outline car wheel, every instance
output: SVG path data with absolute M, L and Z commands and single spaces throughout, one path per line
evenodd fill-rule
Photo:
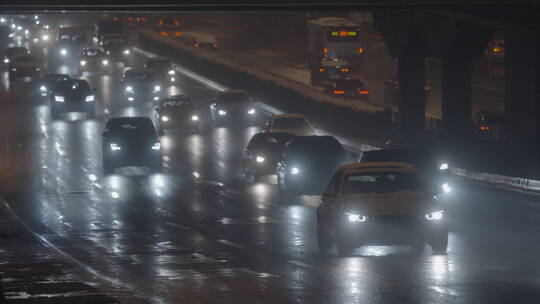
M 354 250 L 354 246 L 349 242 L 345 240 L 341 239 L 337 241 L 337 250 L 339 255 L 344 257 L 349 256 L 351 256 Z
M 324 254 L 322 255 L 328 254 L 330 250 L 334 244 L 332 237 L 323 231 L 319 229 L 317 231 L 317 237 L 319 253 Z
M 444 254 L 447 252 L 448 240 L 448 234 L 446 233 L 430 241 L 429 240 L 429 245 L 430 245 L 434 254 Z
M 106 175 L 110 175 L 114 173 L 115 169 L 114 165 L 113 167 L 104 157 L 103 162 L 103 174 Z

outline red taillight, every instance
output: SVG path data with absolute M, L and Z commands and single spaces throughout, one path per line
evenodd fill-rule
M 426 85 L 425 87 L 424 85 L 424 89 L 425 91 L 429 91 L 430 90 L 430 86 Z
M 174 37 L 178 37 L 182 36 L 182 32 L 175 32 L 174 35 Z
M 133 21 L 133 17 L 128 17 L 128 21 Z
M 361 95 L 368 95 L 369 93 L 369 91 L 367 90 L 360 90 L 357 92 Z
M 491 130 L 491 127 L 487 126 L 480 126 L 480 130 L 484 131 L 488 131 Z
M 217 44 L 218 43 L 214 44 L 214 48 L 218 48 L 220 46 Z
M 349 68 L 342 68 L 341 71 L 344 72 L 349 72 Z
M 320 72 L 324 72 L 326 70 L 324 68 L 320 68 L 319 70 Z
M 328 53 L 329 49 L 328 51 L 328 48 L 323 48 L 323 53 L 326 53 L 324 54 Z
M 195 47 L 198 48 L 200 46 L 199 43 L 195 43 Z
M 160 33 L 161 36 L 169 36 L 168 32 L 162 31 Z
M 363 54 L 365 51 L 365 49 L 363 48 L 359 48 L 358 51 L 359 54 Z
M 333 90 L 333 93 L 337 95 L 340 95 L 345 94 L 345 91 L 343 90 Z

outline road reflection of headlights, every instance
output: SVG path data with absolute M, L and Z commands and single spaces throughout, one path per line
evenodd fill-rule
M 168 73 L 170 75 L 174 75 L 175 73 L 175 71 L 173 70 L 169 70 Z
M 108 60 L 103 60 L 102 63 L 104 65 L 108 65 L 109 64 Z
M 432 212 L 425 215 L 425 218 L 430 221 L 437 221 L 442 219 L 443 217 L 444 211 L 434 211 L 436 212 Z
M 60 54 L 64 56 L 67 55 L 67 50 L 65 49 L 61 49 L 60 52 Z
M 265 160 L 265 158 L 261 156 L 256 156 L 256 162 L 259 163 L 263 163 Z
M 161 145 L 158 141 L 158 143 L 156 143 L 152 146 L 152 150 L 159 150 L 161 149 Z
M 42 92 L 46 92 L 47 90 L 47 88 L 43 85 L 41 86 L 40 87 L 40 91 Z
M 300 171 L 297 167 L 293 167 L 292 169 L 291 167 L 290 173 L 294 175 L 296 175 L 300 173 Z
M 87 102 L 93 102 L 94 100 L 94 95 L 90 95 L 86 97 L 85 100 Z
M 161 90 L 161 87 L 158 85 L 157 84 L 154 88 L 154 92 L 157 92 Z
M 80 62 L 81 66 L 84 66 L 88 63 L 84 60 L 81 60 Z
M 192 121 L 198 121 L 199 119 L 200 118 L 196 115 L 193 115 L 191 118 Z
M 55 101 L 58 102 L 64 102 L 65 100 L 63 96 L 55 96 Z
M 121 148 L 118 144 L 114 143 L 111 143 L 110 145 L 110 149 L 113 151 L 120 151 L 121 149 Z
M 444 183 L 442 186 L 442 189 L 444 193 L 448 193 L 451 192 L 451 188 L 449 184 L 448 183 Z
M 349 212 L 350 213 L 345 213 L 349 222 L 362 222 L 366 221 L 367 218 L 364 216 L 357 213 Z
M 442 170 L 447 170 L 449 167 L 448 163 L 441 163 L 439 169 Z
M 168 120 L 170 119 L 166 116 L 162 116 L 161 120 L 164 122 L 170 121 Z
M 126 92 L 133 92 L 133 87 L 129 86 L 128 86 L 125 88 Z
M 227 114 L 227 112 L 223 110 L 219 110 L 218 113 L 219 115 L 223 116 Z
M 247 113 L 251 115 L 255 114 L 256 112 L 256 110 L 254 109 L 249 109 Z

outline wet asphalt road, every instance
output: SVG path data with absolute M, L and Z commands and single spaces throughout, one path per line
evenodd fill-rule
M 319 201 L 316 197 L 302 198 L 297 205 L 284 206 L 279 203 L 274 179 L 253 185 L 245 184 L 240 169 L 241 152 L 251 136 L 259 130 L 257 126 L 206 128 L 199 134 L 169 133 L 162 138 L 165 170 L 162 174 L 146 175 L 139 170 L 128 169 L 119 174 L 103 177 L 101 167 L 101 135 L 106 117 L 121 115 L 152 115 L 153 105 L 149 103 L 130 106 L 122 101 L 119 83 L 122 67 L 118 64 L 111 75 L 86 76 L 98 91 L 97 119 L 89 120 L 71 114 L 58 121 L 51 120 L 47 103 L 38 97 L 36 87 L 8 83 L 6 73 L 2 76 L 0 112 L 0 187 L 3 195 L 20 218 L 36 232 L 64 252 L 103 277 L 157 303 L 516 303 L 538 303 L 540 296 L 540 200 L 538 196 L 495 189 L 455 180 L 454 192 L 443 200 L 448 205 L 451 227 L 448 255 L 432 255 L 427 245 L 423 253 L 416 254 L 406 247 L 365 247 L 356 251 L 354 258 L 322 257 L 318 254 L 315 233 L 315 207 Z M 170 93 L 186 93 L 205 110 L 216 91 L 181 75 L 176 85 L 166 89 Z M 67 64 L 58 64 L 38 45 L 33 51 L 47 57 L 47 71 L 76 73 L 74 60 Z M 143 58 L 137 54 L 133 64 L 141 65 Z

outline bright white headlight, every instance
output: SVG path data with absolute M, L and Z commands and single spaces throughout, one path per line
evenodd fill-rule
M 40 91 L 45 92 L 47 91 L 47 88 L 43 85 L 41 86 L 40 87 Z
M 444 183 L 442 186 L 442 189 L 444 193 L 448 193 L 451 192 L 451 188 L 448 183 Z
M 366 221 L 367 218 L 365 216 L 355 213 L 346 213 L 347 218 L 349 222 L 362 222 Z
M 67 56 L 67 50 L 65 49 L 61 49 L 60 52 L 60 54 L 65 56 L 66 54 Z
M 126 92 L 133 92 L 133 87 L 129 86 L 128 86 L 125 88 Z
M 173 70 L 169 70 L 168 73 L 170 75 L 174 75 L 175 73 L 175 71 Z
M 108 65 L 109 64 L 108 60 L 103 60 L 102 63 L 104 65 Z
M 259 163 L 263 163 L 265 160 L 265 158 L 261 156 L 256 156 L 256 162 Z
M 64 102 L 65 100 L 66 99 L 62 96 L 55 96 L 55 101 L 58 102 Z
M 4 61 L 4 63 L 8 63 L 11 61 L 7 58 L 5 58 Z
M 154 91 L 157 92 L 161 90 L 161 87 L 159 85 L 155 85 L 157 86 L 154 86 Z
M 434 221 L 440 220 L 444 217 L 443 216 L 444 211 L 435 211 L 437 212 L 432 212 L 425 215 L 425 217 L 427 220 Z
M 219 110 L 218 113 L 219 115 L 223 116 L 227 114 L 227 112 L 223 110 Z
M 86 102 L 90 102 L 94 101 L 94 95 L 90 95 L 86 97 L 85 100 Z
M 152 147 L 153 150 L 159 150 L 161 149 L 161 145 L 158 141 L 158 143 L 155 143 Z
M 81 60 L 80 62 L 81 66 L 84 66 L 88 63 L 84 60 Z
M 24 32 L 25 34 L 29 34 L 29 30 L 25 30 Z
M 49 40 L 49 36 L 47 34 L 43 34 L 45 35 L 42 35 L 42 40 L 44 41 L 48 41 Z
M 247 113 L 251 115 L 255 114 L 256 112 L 257 111 L 253 108 L 251 109 L 249 109 Z
M 128 97 L 128 101 L 132 101 L 135 99 L 132 97 Z
M 172 76 L 170 79 L 171 82 L 174 82 L 175 80 L 174 76 L 173 78 Z
M 129 55 L 130 54 L 130 50 L 129 49 L 125 49 L 123 52 L 124 55 Z
M 169 118 L 166 116 L 162 116 L 161 119 L 164 123 L 165 122 L 169 121 Z
M 113 151 L 120 151 L 121 149 L 121 148 L 118 144 L 114 143 L 111 143 L 110 145 L 110 149 Z
M 439 169 L 442 170 L 447 170 L 449 167 L 448 163 L 441 163 Z
M 300 170 L 296 167 L 292 167 L 294 168 L 291 168 L 290 173 L 294 175 L 295 175 L 299 174 Z
M 192 121 L 198 121 L 199 119 L 200 118 L 196 115 L 194 115 L 191 117 Z

